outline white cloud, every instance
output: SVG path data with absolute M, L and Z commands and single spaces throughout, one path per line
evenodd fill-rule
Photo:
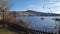
M 60 14 L 60 10 L 58 11 L 53 12 L 53 13 Z
M 50 12 L 50 14 L 52 10 L 52 13 L 60 13 L 60 1 L 58 0 L 51 0 L 48 2 L 45 3 L 47 4 L 43 3 L 41 6 L 41 3 L 33 5 L 34 4 L 30 4 L 26 7 L 32 10 L 34 10 L 44 12 Z M 44 9 L 43 7 L 44 5 Z M 50 8 L 50 9 L 49 10 L 49 8 Z

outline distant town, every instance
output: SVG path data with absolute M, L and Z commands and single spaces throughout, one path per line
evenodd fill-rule
M 31 10 L 26 10 L 28 11 L 10 11 L 11 13 L 17 16 L 60 16 L 60 14 L 51 13 L 47 13 L 39 12 Z

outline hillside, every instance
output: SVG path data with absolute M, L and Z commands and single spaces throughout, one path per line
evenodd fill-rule
M 60 14 L 50 13 L 46 13 L 40 12 L 29 10 L 25 11 L 13 11 L 12 13 L 17 16 L 60 16 Z

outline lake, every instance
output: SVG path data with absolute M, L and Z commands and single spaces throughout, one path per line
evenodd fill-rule
M 55 27 L 56 29 L 56 23 L 57 25 L 58 21 L 55 21 L 54 18 L 59 18 L 60 16 L 26 16 L 22 17 L 16 17 L 16 20 L 21 20 L 19 19 L 23 20 L 23 21 L 28 23 L 29 24 L 29 28 L 37 30 L 46 30 L 44 31 L 49 30 L 54 30 Z

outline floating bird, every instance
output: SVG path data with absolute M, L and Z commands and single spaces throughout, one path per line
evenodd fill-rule
M 44 18 L 41 18 L 41 20 L 44 20 Z

